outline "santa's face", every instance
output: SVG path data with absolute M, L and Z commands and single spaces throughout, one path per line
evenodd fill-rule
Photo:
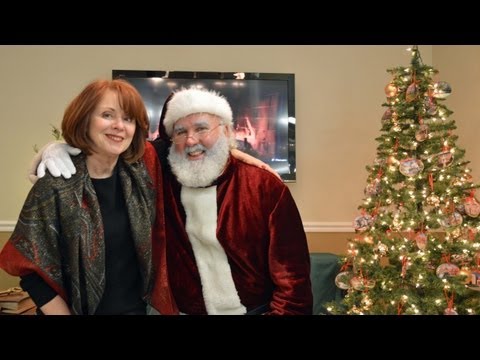
M 222 126 L 221 119 L 214 115 L 206 113 L 195 113 L 176 121 L 173 128 L 172 141 L 177 152 L 180 153 L 184 152 L 186 148 L 191 148 L 198 144 L 199 144 L 208 149 L 214 145 L 225 126 Z M 198 152 L 189 152 L 188 155 L 189 159 L 194 161 L 202 159 L 204 155 L 204 152 L 196 151 Z
M 170 149 L 168 158 L 173 172 L 181 184 L 185 186 L 196 187 L 202 187 L 210 185 L 223 171 L 228 159 L 229 153 L 229 146 L 228 131 L 217 116 L 203 113 L 197 113 L 188 116 L 177 121 L 174 126 L 172 138 L 173 145 Z

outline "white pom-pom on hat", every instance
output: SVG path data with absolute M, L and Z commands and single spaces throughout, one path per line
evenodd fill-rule
M 171 136 L 175 122 L 189 115 L 197 113 L 207 113 L 219 116 L 225 125 L 232 125 L 233 116 L 231 108 L 226 99 L 217 92 L 203 89 L 193 88 L 186 89 L 182 89 L 174 93 L 173 98 L 168 102 L 166 114 L 163 122 L 167 135 Z

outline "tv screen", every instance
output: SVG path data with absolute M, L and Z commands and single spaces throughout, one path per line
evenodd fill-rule
M 135 86 L 142 96 L 148 112 L 150 123 L 149 139 L 154 139 L 158 134 L 158 124 L 164 101 L 170 93 L 176 90 L 193 86 L 217 91 L 229 101 L 233 112 L 233 125 L 238 149 L 257 157 L 269 165 L 277 171 L 285 182 L 294 182 L 296 178 L 295 143 L 295 117 L 294 74 L 265 73 L 196 72 L 186 71 L 112 70 L 112 78 L 123 78 Z

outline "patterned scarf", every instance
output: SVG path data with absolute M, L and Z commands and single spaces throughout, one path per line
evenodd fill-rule
M 82 304 L 88 308 L 88 314 L 94 313 L 102 297 L 105 286 L 105 248 L 103 224 L 99 204 L 86 167 L 85 155 L 81 154 L 73 159 L 78 172 L 71 179 L 53 178 L 48 174 L 34 185 L 29 194 L 22 209 L 18 222 L 9 241 L 25 258 L 15 264 L 9 263 L 8 269 L 20 275 L 28 274 L 28 269 L 36 269 L 40 276 L 64 297 L 74 314 L 82 314 Z M 142 161 L 130 165 L 119 159 L 119 171 L 123 193 L 129 216 L 131 229 L 144 286 L 144 295 L 150 292 L 152 276 L 152 258 L 151 231 L 155 216 L 155 189 Z M 7 262 L 0 258 L 1 267 Z M 16 259 L 11 257 L 10 262 Z

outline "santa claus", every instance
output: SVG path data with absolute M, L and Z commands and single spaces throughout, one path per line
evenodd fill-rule
M 170 283 L 174 297 L 180 311 L 186 314 L 312 314 L 312 298 L 309 255 L 305 234 L 299 212 L 288 187 L 270 172 L 238 161 L 230 155 L 230 148 L 234 140 L 232 124 L 232 110 L 224 97 L 212 91 L 191 88 L 180 90 L 169 97 L 165 103 L 160 121 L 161 138 L 153 142 L 160 158 L 168 152 L 168 164 L 164 164 L 164 200 L 168 269 Z M 171 146 L 167 150 L 165 145 L 167 140 Z

